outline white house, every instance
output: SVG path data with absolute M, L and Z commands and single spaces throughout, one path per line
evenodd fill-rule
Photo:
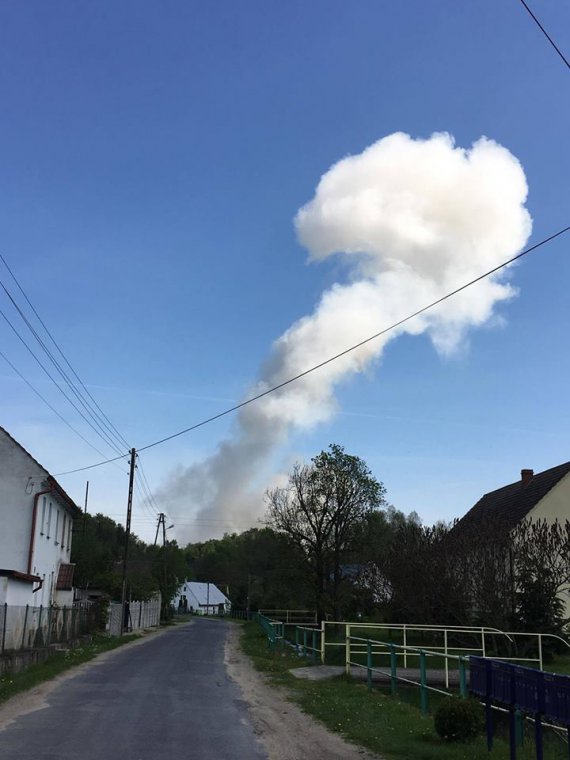
M 231 603 L 228 597 L 223 594 L 214 583 L 188 581 L 181 585 L 172 602 L 175 608 L 190 612 L 195 612 L 198 614 L 225 614 L 230 612 L 231 608 Z
M 37 606 L 55 604 L 62 606 L 71 605 L 73 601 L 73 566 L 70 561 L 73 519 L 83 513 L 53 477 L 22 446 L 0 427 L 0 604 Z

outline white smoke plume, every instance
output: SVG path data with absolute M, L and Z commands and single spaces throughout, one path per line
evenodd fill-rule
M 322 295 L 313 313 L 298 320 L 273 345 L 269 356 L 248 396 L 272 387 L 342 351 L 513 256 L 523 247 L 531 231 L 531 219 L 524 205 L 527 194 L 526 178 L 519 162 L 507 149 L 483 137 L 469 149 L 458 148 L 449 134 L 435 134 L 425 141 L 397 132 L 378 141 L 359 154 L 341 159 L 322 176 L 312 200 L 298 211 L 295 222 L 298 238 L 314 262 L 339 254 L 349 264 L 348 282 L 335 284 Z M 403 333 L 428 335 L 437 351 L 446 355 L 465 343 L 468 330 L 486 323 L 493 315 L 496 304 L 515 296 L 516 290 L 504 280 L 508 274 L 503 270 L 402 326 L 288 386 L 239 411 L 233 435 L 207 460 L 178 470 L 159 494 L 171 517 L 203 523 L 177 533 L 179 541 L 196 540 L 251 525 L 264 509 L 260 495 L 268 483 L 258 481 L 277 446 L 283 444 L 293 429 L 308 428 L 328 419 L 335 413 L 335 387 L 345 379 L 372 366 L 381 356 L 386 343 Z

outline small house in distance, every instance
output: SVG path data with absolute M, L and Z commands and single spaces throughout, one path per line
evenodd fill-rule
M 12 606 L 70 606 L 73 602 L 73 577 L 74 565 L 70 563 L 73 519 L 83 514 L 81 510 L 72 500 L 52 475 L 0 426 L 0 603 Z
M 198 614 L 222 615 L 230 612 L 231 608 L 231 603 L 227 596 L 222 593 L 215 584 L 206 582 L 186 581 L 179 589 L 172 602 L 176 610 L 180 612 L 188 612 Z

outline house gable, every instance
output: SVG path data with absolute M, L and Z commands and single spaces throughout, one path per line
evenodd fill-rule
M 60 564 L 69 566 L 73 519 L 81 515 L 81 510 L 48 471 L 0 426 L 0 563 L 5 570 L 4 583 L 7 594 L 10 587 L 17 585 L 19 599 L 29 592 L 26 604 L 47 604 L 53 601 L 57 592 L 68 591 L 70 584 L 69 575 L 61 579 L 66 588 L 58 587 Z M 31 591 L 31 583 L 24 578 L 32 578 L 41 583 Z
M 474 527 L 481 525 L 492 525 L 510 530 L 527 517 L 538 518 L 539 507 L 547 496 L 553 495 L 560 490 L 556 488 L 561 481 L 570 482 L 570 461 L 536 474 L 528 470 L 523 470 L 521 479 L 515 482 L 484 495 L 455 526 L 455 530 Z M 564 512 L 558 516 L 558 520 L 570 519 L 570 508 L 567 502 Z M 557 499 L 552 499 L 552 507 L 557 503 Z

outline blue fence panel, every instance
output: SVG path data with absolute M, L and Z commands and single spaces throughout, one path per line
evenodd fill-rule
M 515 686 L 514 693 L 514 703 L 515 707 L 525 712 L 537 715 L 544 713 L 544 672 L 521 666 L 514 666 L 514 673 Z
M 487 691 L 487 672 L 490 665 L 489 661 L 481 657 L 471 656 L 469 659 L 469 665 L 470 679 L 469 688 L 470 692 L 480 697 L 484 697 L 488 696 Z
M 490 696 L 495 701 L 507 705 L 512 704 L 513 698 L 513 666 L 509 663 L 498 661 L 491 661 L 491 677 Z
M 570 726 L 570 678 L 567 676 L 551 674 L 544 674 L 544 713 L 547 719 L 556 721 L 563 725 Z

